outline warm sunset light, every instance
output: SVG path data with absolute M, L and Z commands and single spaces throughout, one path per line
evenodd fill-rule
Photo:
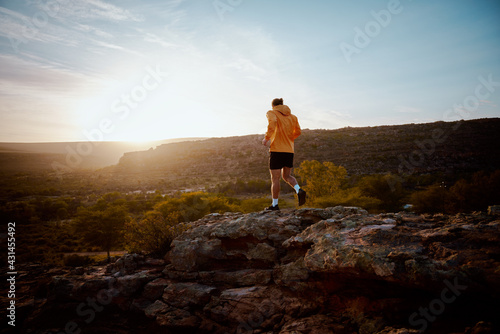
M 339 334 L 500 333 L 500 0 L 315 0 L 1 0 L 0 7 L 0 244 L 5 258 L 0 313 L 3 333 L 102 333 L 143 334 L 334 333 Z
M 64 0 L 47 1 L 3 1 L 0 7 L 0 96 L 0 141 L 64 141 L 87 140 L 87 134 L 104 122 L 106 132 L 102 140 L 145 140 L 193 136 L 218 137 L 265 132 L 265 114 L 273 97 L 283 96 L 301 119 L 304 128 L 330 128 L 495 117 L 499 115 L 500 43 L 498 38 L 500 9 L 497 1 L 441 1 L 431 4 L 412 1 L 315 2 L 255 1 L 155 1 L 124 3 L 99 0 L 79 2 Z M 476 88 L 484 82 L 490 84 L 475 97 Z

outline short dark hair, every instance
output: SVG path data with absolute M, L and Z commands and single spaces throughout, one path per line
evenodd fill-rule
M 275 107 L 273 106 L 283 105 L 283 98 L 275 98 L 272 102 L 272 106 Z

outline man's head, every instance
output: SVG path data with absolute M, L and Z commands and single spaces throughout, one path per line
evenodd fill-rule
M 272 102 L 272 107 L 278 106 L 279 105 L 283 105 L 283 98 L 275 98 Z

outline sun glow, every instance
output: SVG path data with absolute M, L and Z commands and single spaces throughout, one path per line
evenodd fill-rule
M 91 96 L 79 99 L 77 106 L 74 110 L 75 114 L 75 121 L 80 129 L 83 139 L 93 141 L 108 140 L 113 141 L 117 140 L 122 141 L 144 142 L 162 139 L 166 137 L 163 133 L 158 132 L 156 124 L 162 115 L 160 106 L 164 104 L 165 88 L 160 86 L 161 78 L 153 72 L 152 68 L 146 68 L 146 74 L 129 76 L 129 80 L 106 82 L 99 85 L 101 89 L 96 89 Z M 154 82 L 153 75 L 157 76 L 158 82 Z

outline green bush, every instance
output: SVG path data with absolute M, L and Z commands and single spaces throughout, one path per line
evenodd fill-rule
M 351 188 L 344 190 L 339 190 L 333 195 L 314 198 L 308 205 L 323 208 L 328 207 L 339 206 L 337 205 L 346 206 L 354 206 L 363 208 L 369 211 L 373 211 L 377 209 L 380 205 L 381 201 L 379 199 L 363 195 L 359 188 Z
M 451 208 L 452 211 L 457 212 L 486 211 L 488 206 L 500 203 L 500 175 L 500 169 L 490 174 L 483 172 L 478 172 L 474 174 L 470 180 L 462 179 L 456 182 L 449 190 L 452 201 Z
M 183 222 L 187 222 L 197 220 L 210 213 L 220 213 L 238 211 L 237 205 L 231 202 L 231 199 L 222 195 L 200 192 L 193 192 L 191 193 L 185 193 L 178 197 L 167 198 L 155 206 L 153 211 L 160 213 L 164 219 L 172 220 L 178 223 Z
M 271 201 L 269 197 L 265 198 L 257 198 L 245 199 L 241 201 L 239 206 L 241 212 L 245 213 L 261 211 L 268 206 L 269 206 L 270 202 Z M 284 206 L 280 204 L 281 207 L 285 207 Z
M 149 254 L 158 257 L 162 257 L 170 248 L 170 244 L 173 239 L 188 228 L 185 223 L 199 219 L 210 213 L 220 213 L 240 211 L 239 201 L 221 195 L 201 192 L 183 193 L 176 197 L 167 197 L 161 202 L 155 205 L 153 210 L 146 213 L 142 218 L 130 221 L 125 227 L 125 239 L 128 252 L 136 252 Z
M 410 199 L 410 203 L 413 204 L 413 210 L 418 213 L 440 213 L 438 212 L 444 213 L 448 212 L 448 204 L 450 201 L 449 193 L 445 187 L 439 184 L 435 184 L 428 187 L 424 190 L 415 192 L 411 194 Z
M 311 199 L 322 197 L 327 197 L 332 196 L 339 191 L 346 179 L 347 173 L 346 169 L 341 166 L 337 166 L 331 162 L 326 161 L 322 163 L 316 160 L 308 161 L 307 160 L 302 162 L 299 168 L 295 172 L 305 184 L 303 187 L 307 191 L 308 195 Z
M 136 221 L 131 221 L 125 225 L 125 240 L 128 253 L 144 253 L 152 256 L 161 258 L 167 253 L 170 248 L 172 240 L 189 227 L 186 224 L 177 222 L 177 216 L 174 216 L 173 219 L 164 218 L 160 213 L 152 211 L 146 214 L 146 215 L 143 219 Z
M 436 212 L 449 213 L 467 212 L 478 211 L 486 211 L 488 206 L 496 204 L 500 202 L 500 193 L 498 190 L 500 187 L 500 169 L 490 174 L 481 171 L 474 174 L 469 180 L 465 179 L 461 179 L 457 181 L 450 187 L 446 187 L 444 183 L 437 183 L 427 187 L 423 190 L 415 192 L 410 196 L 410 203 L 414 205 L 415 212 L 438 213 Z
M 364 176 L 357 184 L 362 194 L 369 197 L 378 199 L 379 203 L 374 209 L 387 212 L 396 212 L 401 210 L 403 205 L 403 200 L 406 196 L 406 192 L 403 187 L 400 177 L 390 174 L 382 175 L 379 174 L 375 175 Z

